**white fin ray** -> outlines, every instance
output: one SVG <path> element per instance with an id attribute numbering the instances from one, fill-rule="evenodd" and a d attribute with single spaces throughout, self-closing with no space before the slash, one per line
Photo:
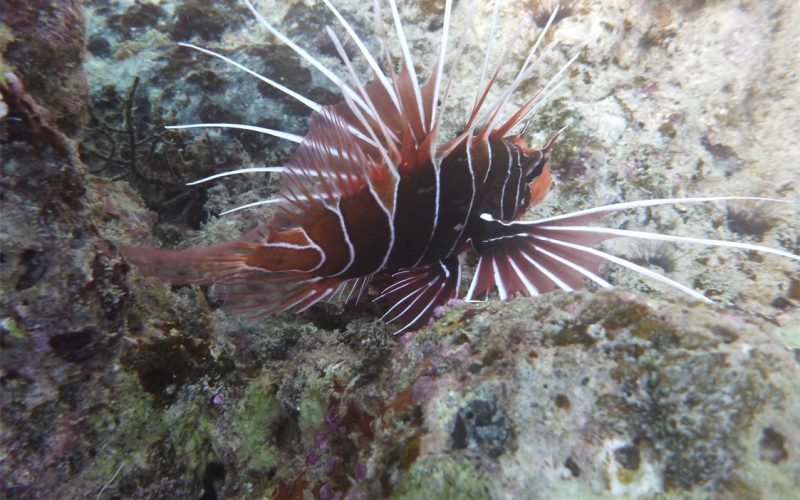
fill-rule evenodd
<path id="1" fill-rule="evenodd" d="M 417 287 L 418 283 L 424 281 L 425 276 L 419 276 L 415 275 L 392 284 L 392 285 L 383 290 L 380 294 L 373 299 L 373 302 L 378 302 L 387 296 L 393 293 L 401 290 L 408 287 Z"/>
<path id="2" fill-rule="evenodd" d="M 231 209 L 221 212 L 220 215 L 224 215 L 246 209 L 264 205 L 276 204 L 285 202 L 290 203 L 287 199 L 283 197 L 274 198 L 250 203 Z M 325 200 L 327 196 L 321 195 L 313 197 L 313 199 L 318 200 Z M 307 200 L 308 198 L 303 195 L 295 195 L 296 198 Z"/>
<path id="3" fill-rule="evenodd" d="M 362 296 L 364 291 L 373 277 L 373 275 L 369 275 L 351 280 L 352 282 L 352 286 L 349 292 L 345 298 L 344 296 L 344 303 L 350 303 L 356 290 L 358 289 L 358 293 L 356 294 L 354 303 L 356 304 L 360 302 Z"/>
<path id="4" fill-rule="evenodd" d="M 477 301 L 473 299 L 478 282 L 480 277 L 480 273 L 484 259 L 493 259 L 492 255 L 481 255 L 477 264 L 475 270 L 470 286 L 464 299 L 466 302 L 470 302 Z"/>
<path id="5" fill-rule="evenodd" d="M 487 44 L 479 78 L 479 83 L 477 87 L 475 99 L 473 105 L 473 110 L 477 106 L 485 83 L 487 69 L 491 51 L 496 31 L 500 0 L 495 0 L 493 10 Z"/>
<path id="6" fill-rule="evenodd" d="M 603 288 L 610 289 L 614 287 L 612 285 L 601 277 L 589 270 L 569 260 L 564 258 L 537 245 L 533 244 L 531 245 L 538 251 L 578 272 Z"/>
<path id="7" fill-rule="evenodd" d="M 395 85 L 394 78 L 393 66 L 390 54 L 388 48 L 386 31 L 383 22 L 383 18 L 382 9 L 380 4 L 380 0 L 373 0 L 374 30 L 380 40 L 383 51 L 383 55 L 386 59 L 386 64 L 392 77 L 389 81 L 395 90 L 395 96 L 400 95 Z"/>
<path id="8" fill-rule="evenodd" d="M 232 213 L 249 208 L 252 208 L 257 206 L 280 203 L 287 200 L 280 198 L 274 198 L 267 200 L 263 200 L 246 204 L 238 207 L 221 212 L 220 215 L 224 215 Z"/>
<path id="9" fill-rule="evenodd" d="M 394 89 L 395 95 L 400 96 L 400 89 L 398 85 L 398 76 L 395 72 L 389 47 L 387 33 L 383 23 L 383 15 L 380 0 L 373 0 L 375 26 L 375 30 L 381 40 L 381 44 L 383 51 L 383 57 L 385 58 L 389 73 L 391 85 Z M 399 106 L 399 111 L 402 116 L 408 116 L 408 111 L 405 107 L 405 103 L 400 99 Z M 415 134 L 413 132 L 413 128 L 409 126 L 411 135 L 416 140 Z"/>
<path id="10" fill-rule="evenodd" d="M 557 286 L 564 291 L 570 292 L 575 290 L 548 269 L 538 262 L 525 251 L 520 251 L 521 256 L 549 279 Z M 521 273 L 519 277 L 524 277 Z"/>
<path id="11" fill-rule="evenodd" d="M 504 301 L 509 299 L 509 295 L 508 294 L 497 264 L 497 260 L 493 258 L 492 261 L 492 267 L 495 285 L 498 291 L 498 295 L 500 299 Z"/>
<path id="12" fill-rule="evenodd" d="M 384 313 L 381 319 L 387 322 L 391 322 L 402 315 L 422 297 L 425 292 L 439 280 L 438 276 L 429 279 L 424 285 L 414 288 L 406 295 L 401 298 Z M 392 315 L 395 309 L 404 305 L 409 299 L 413 299 L 409 304 L 398 313 Z M 423 276 L 422 282 L 428 276 Z"/>
<path id="13" fill-rule="evenodd" d="M 606 234 L 614 236 L 661 241 L 699 244 L 709 246 L 713 246 L 733 248 L 773 254 L 791 259 L 800 261 L 800 255 L 796 255 L 785 251 L 764 246 L 747 243 L 731 241 L 689 237 L 639 231 L 589 226 L 563 226 L 539 225 L 536 229 L 549 230 L 566 231 L 601 234 Z"/>
<path id="14" fill-rule="evenodd" d="M 458 43 L 454 52 L 454 56 L 449 66 L 449 75 L 447 83 L 444 89 L 444 93 L 441 99 L 441 104 L 439 114 L 443 117 L 445 112 L 450 89 L 454 80 L 456 72 L 454 68 L 460 59 L 465 45 L 467 31 L 475 12 L 474 5 L 474 0 L 470 0 L 467 7 L 467 19 L 459 34 Z M 438 169 L 442 156 L 437 154 L 439 139 L 438 130 L 431 129 L 437 134 L 432 142 L 431 140 L 431 152 L 430 154 L 432 161 Z M 435 111 L 436 105 L 438 98 L 438 90 L 432 103 Z M 439 126 L 432 121 L 437 128 Z"/>
<path id="15" fill-rule="evenodd" d="M 357 304 L 360 300 L 364 290 L 371 280 L 374 275 L 367 275 L 362 277 L 349 279 L 341 283 L 334 293 L 330 297 L 329 302 L 333 302 L 342 305 L 353 303 Z M 354 301 L 352 301 L 354 294 L 356 294 Z M 358 289 L 358 294 L 355 293 Z"/>
<path id="16" fill-rule="evenodd" d="M 491 113 L 485 126 L 487 129 L 491 129 L 500 112 L 513 94 L 525 80 L 530 78 L 538 65 L 542 62 L 543 58 L 539 57 L 532 65 L 529 62 L 549 28 L 554 18 L 556 12 L 554 11 L 549 20 L 547 25 L 543 29 L 528 56 L 522 68 L 514 80 L 489 109 Z M 555 91 L 547 92 L 548 90 L 575 61 L 580 54 L 577 53 L 566 63 L 561 67 L 557 73 L 550 78 L 546 85 L 539 90 L 534 98 L 529 103 L 530 106 L 538 101 L 544 102 Z"/>
<path id="17" fill-rule="evenodd" d="M 245 168 L 228 171 L 223 172 L 190 182 L 186 183 L 187 186 L 192 186 L 211 181 L 216 179 L 239 174 L 252 173 L 285 173 L 288 169 L 285 167 L 252 167 L 250 168 Z"/>
<path id="18" fill-rule="evenodd" d="M 256 18 L 258 22 L 283 43 L 308 62 L 318 70 L 342 90 L 343 94 L 348 95 L 369 113 L 368 107 L 357 94 L 350 89 L 340 78 L 318 60 L 274 27 L 259 13 L 250 0 L 244 0 L 246 4 Z"/>
<path id="19" fill-rule="evenodd" d="M 334 176 L 330 174 L 323 172 L 310 171 L 306 169 L 302 169 L 289 167 L 247 167 L 249 168 L 244 168 L 227 171 L 216 174 L 200 179 L 186 183 L 187 186 L 197 185 L 203 183 L 220 178 L 235 175 L 249 173 L 278 173 L 283 174 L 291 172 L 292 173 L 299 173 L 304 175 L 329 178 Z M 344 155 L 345 159 L 348 155 Z"/>
<path id="20" fill-rule="evenodd" d="M 322 105 L 311 100 L 283 85 L 262 75 L 224 55 L 189 43 L 180 43 L 179 45 L 190 48 L 221 59 L 227 63 L 240 69 L 254 76 L 260 80 L 272 86 L 291 97 L 296 99 L 305 105 L 314 112 L 319 113 L 322 109 Z M 239 128 L 245 130 L 251 130 L 283 138 L 295 142 L 300 142 L 294 139 L 299 137 L 302 142 L 303 137 L 298 136 L 284 132 L 248 125 L 226 124 L 215 125 L 213 124 L 196 124 L 194 125 L 174 125 L 166 128 L 188 128 L 204 126 L 225 126 L 229 128 Z M 357 137 L 369 145 L 377 147 L 374 142 L 355 127 L 349 127 L 349 130 Z"/>
<path id="21" fill-rule="evenodd" d="M 483 87 L 483 81 L 479 87 L 475 102 L 471 109 L 462 133 L 449 141 L 437 152 L 437 156 L 441 158 L 448 155 L 468 136 L 474 135 L 474 127 L 482 110 L 491 89 L 494 85 L 510 54 L 513 47 L 521 36 L 524 25 L 520 23 L 506 46 L 494 71 L 484 89 Z M 491 40 L 487 43 L 486 62 L 484 63 L 488 65 L 489 51 L 491 44 Z"/>
<path id="22" fill-rule="evenodd" d="M 399 176 L 399 175 L 394 164 L 389 157 L 387 152 L 384 147 L 381 146 L 374 132 L 369 125 L 366 119 L 349 97 L 345 97 L 345 101 L 350 109 L 359 121 L 365 128 L 377 144 L 377 148 L 381 154 L 383 160 L 388 168 L 395 176 Z M 366 177 L 371 184 L 371 176 L 367 175 Z"/>
<path id="23" fill-rule="evenodd" d="M 581 53 L 576 53 L 568 62 L 563 65 L 561 69 L 557 72 L 537 94 L 533 101 L 534 105 L 527 115 L 533 115 L 545 104 L 551 95 L 563 85 L 564 81 L 558 81 L 559 77 L 576 61 L 580 54 Z M 528 116 L 527 116 L 520 120 L 521 121 L 527 120 Z M 551 85 L 554 88 L 550 89 Z"/>
<path id="24" fill-rule="evenodd" d="M 167 129 L 176 130 L 181 129 L 204 128 L 224 128 L 237 129 L 251 131 L 260 133 L 291 141 L 297 143 L 301 143 L 303 139 L 303 136 L 267 128 L 243 124 L 223 123 L 194 123 L 196 124 L 174 125 L 164 127 Z"/>
<path id="25" fill-rule="evenodd" d="M 722 201 L 760 201 L 791 204 L 797 204 L 798 201 L 762 197 L 744 196 L 712 196 L 706 197 L 670 198 L 639 200 L 595 207 L 532 221 L 515 221 L 514 224 L 524 225 L 541 224 L 587 215 L 607 213 L 630 209 L 637 208 L 661 205 L 678 204 L 689 204 Z"/>
<path id="26" fill-rule="evenodd" d="M 351 26 L 335 7 L 331 4 L 329 0 L 322 0 L 325 4 L 339 21 L 342 25 L 348 34 L 362 53 L 378 79 L 392 100 L 397 110 L 400 111 L 400 107 L 398 98 L 394 90 L 387 77 L 371 54 Z"/>
<path id="27" fill-rule="evenodd" d="M 556 5 L 540 35 L 538 36 L 536 41 L 529 51 L 527 56 L 514 81 L 511 86 L 515 88 L 526 78 L 527 78 L 526 73 L 533 57 L 544 38 L 547 32 L 553 23 L 559 11 L 559 6 Z"/>
<path id="28" fill-rule="evenodd" d="M 340 300 L 344 303 L 349 303 L 352 296 L 358 286 L 358 282 L 362 279 L 360 278 L 352 280 L 349 280 L 346 282 L 351 284 L 349 292 L 346 293 L 346 297 L 343 292 Z"/>
<path id="29" fill-rule="evenodd" d="M 442 30 L 443 30 L 439 57 L 436 69 L 434 75 L 434 89 L 432 102 L 431 119 L 429 130 L 433 130 L 436 123 L 436 116 L 437 106 L 443 73 L 449 32 L 450 19 L 452 8 L 452 0 L 446 0 L 445 5 L 445 10 Z M 444 99 L 441 106 L 444 108 Z"/>
<path id="30" fill-rule="evenodd" d="M 539 92 L 531 102 L 532 105 L 512 128 L 512 129 L 521 123 L 523 126 L 518 135 L 524 135 L 528 128 L 532 119 L 541 107 L 545 105 L 551 95 L 560 89 L 564 82 L 565 81 L 559 81 L 546 95 L 542 96 Z M 556 134 L 556 136 L 560 135 L 569 125 L 569 124 L 563 126 Z"/>
<path id="31" fill-rule="evenodd" d="M 538 36 L 536 41 L 533 46 L 529 51 L 525 61 L 512 82 L 501 94 L 494 104 L 487 108 L 486 112 L 489 116 L 484 127 L 487 131 L 491 129 L 494 122 L 497 116 L 513 93 L 528 76 L 526 75 L 530 61 L 550 27 L 558 11 L 558 7 L 555 8 L 547 23 Z"/>
<path id="32" fill-rule="evenodd" d="M 494 84 L 499 74 L 506 62 L 514 46 L 522 34 L 523 26 L 521 23 L 517 28 L 512 37 L 506 45 L 499 62 L 496 67 L 492 77 L 486 87 L 486 88 L 479 90 L 481 97 L 479 97 L 472 109 L 470 117 L 465 128 L 470 130 L 476 122 L 485 101 L 491 88 Z"/>
<path id="33" fill-rule="evenodd" d="M 536 287 L 527 277 L 522 271 L 514 259 L 510 254 L 508 257 L 508 263 L 512 269 L 516 274 L 518 279 L 522 282 L 529 296 L 535 297 L 540 295 L 539 291 Z M 542 270 L 538 264 L 534 264 L 540 271 Z"/>
<path id="34" fill-rule="evenodd" d="M 411 55 L 400 18 L 396 2 L 395 0 L 389 0 L 391 12 L 403 55 L 405 65 L 409 73 L 419 113 L 422 129 L 427 132 L 425 118 L 424 107 L 419 84 Z"/>
<path id="35" fill-rule="evenodd" d="M 396 331 L 395 330 L 394 335 L 398 335 L 404 331 L 420 319 L 423 315 L 428 314 L 433 306 L 438 300 L 439 295 L 446 289 L 446 283 L 442 283 L 439 288 L 439 289 L 429 302 L 420 312 L 417 316 L 413 318 L 401 327 Z M 419 299 L 415 299 L 414 303 L 415 302 Z M 414 304 L 412 303 L 409 308 Z M 422 295 L 420 293 L 420 298 Z"/>
<path id="36" fill-rule="evenodd" d="M 400 154 L 396 147 L 396 143 L 400 141 L 396 136 L 381 119 L 377 109 L 367 93 L 364 85 L 360 82 L 353 66 L 341 42 L 336 34 L 332 31 L 330 27 L 326 27 L 329 35 L 347 68 L 355 85 L 374 115 L 378 117 L 376 121 L 385 140 L 386 145 L 391 148 L 393 155 L 399 158 Z M 361 123 L 368 131 L 374 142 L 379 144 L 378 148 L 384 160 L 389 168 L 394 170 L 394 165 L 384 147 L 380 146 L 380 143 L 375 132 L 369 124 L 363 117 L 358 109 L 352 106 L 348 106 Z"/>
<path id="37" fill-rule="evenodd" d="M 328 288 L 321 294 L 313 298 L 315 299 L 293 311 L 297 314 L 301 313 L 307 310 L 314 305 L 322 301 L 326 300 L 328 296 L 332 294 L 336 290 L 333 288 Z M 313 293 L 309 293 L 303 300 L 306 300 L 312 296 L 316 291 L 312 290 Z"/>
<path id="38" fill-rule="evenodd" d="M 536 234 L 532 234 L 533 238 L 585 252 L 639 273 L 668 285 L 685 293 L 699 300 L 712 305 L 713 301 L 694 289 L 653 271 L 618 257 L 587 246 L 566 242 L 556 239 L 543 236 Z"/>
<path id="39" fill-rule="evenodd" d="M 219 53 L 188 43 L 179 43 L 179 45 L 216 57 L 233 66 L 254 76 L 265 83 L 294 98 L 308 107 L 313 111 L 317 112 L 321 109 L 321 105 L 284 86 L 225 56 Z"/>

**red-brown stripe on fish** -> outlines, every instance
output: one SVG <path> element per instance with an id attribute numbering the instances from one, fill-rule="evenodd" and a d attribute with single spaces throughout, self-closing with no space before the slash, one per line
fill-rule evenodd
<path id="1" fill-rule="evenodd" d="M 384 317 L 402 332 L 421 328 L 432 319 L 435 308 L 461 296 L 461 255 L 471 250 L 479 255 L 477 268 L 465 296 L 467 300 L 486 299 L 495 291 L 502 301 L 517 295 L 532 296 L 558 289 L 570 292 L 589 280 L 606 289 L 612 285 L 600 276 L 600 265 L 607 262 L 623 266 L 684 291 L 696 299 L 710 301 L 699 292 L 638 265 L 592 247 L 614 236 L 732 247 L 776 254 L 798 261 L 800 257 L 784 251 L 751 244 L 621 230 L 586 225 L 610 213 L 639 207 L 760 197 L 713 197 L 647 200 L 598 207 L 536 221 L 522 220 L 529 208 L 545 199 L 552 182 L 547 156 L 559 132 L 541 149 L 530 148 L 523 137 L 529 119 L 558 87 L 559 78 L 577 57 L 573 57 L 539 92 L 517 108 L 507 110 L 511 95 L 533 74 L 536 52 L 559 9 L 555 9 L 512 82 L 500 90 L 498 80 L 512 45 L 487 77 L 490 48 L 495 35 L 498 7 L 496 2 L 477 95 L 465 127 L 454 137 L 440 138 L 449 91 L 456 76 L 445 73 L 452 2 L 447 0 L 438 59 L 426 83 L 420 87 L 395 0 L 388 3 L 402 57 L 398 70 L 389 61 L 386 74 L 344 17 L 328 0 L 323 0 L 375 73 L 371 82 L 363 85 L 337 35 L 327 29 L 351 79 L 347 83 L 266 21 L 248 0 L 244 0 L 260 24 L 338 86 L 344 102 L 325 107 L 218 53 L 188 44 L 182 44 L 242 69 L 306 105 L 312 111 L 308 134 L 304 137 L 255 126 L 224 123 L 200 123 L 173 128 L 216 127 L 235 128 L 273 135 L 300 144 L 284 167 L 247 168 L 218 174 L 195 183 L 244 172 L 281 172 L 285 177 L 279 197 L 239 208 L 276 203 L 280 212 L 236 240 L 204 248 L 173 250 L 138 247 L 125 248 L 126 257 L 148 275 L 178 284 L 213 284 L 229 310 L 255 317 L 285 311 L 299 312 L 336 295 L 359 299 L 376 274 L 389 275 L 375 300 L 387 307 Z M 452 60 L 460 59 L 466 30 L 461 31 Z"/>

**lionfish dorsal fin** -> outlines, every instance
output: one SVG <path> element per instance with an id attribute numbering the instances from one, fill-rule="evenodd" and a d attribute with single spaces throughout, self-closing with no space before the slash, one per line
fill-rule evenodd
<path id="1" fill-rule="evenodd" d="M 377 193 L 391 191 L 384 183 L 394 187 L 399 180 L 398 168 L 415 168 L 429 162 L 431 145 L 435 142 L 437 128 L 431 130 L 429 125 L 433 112 L 435 82 L 430 81 L 420 90 L 423 101 L 424 116 L 420 117 L 411 72 L 404 66 L 399 73 L 390 72 L 390 81 L 394 91 L 391 95 L 378 77 L 364 85 L 358 85 L 357 90 L 372 113 L 368 114 L 345 96 L 345 102 L 322 109 L 312 114 L 310 130 L 289 165 L 292 170 L 310 161 L 312 151 L 317 160 L 325 160 L 321 166 L 323 177 L 338 178 L 337 172 L 344 166 L 349 169 L 355 165 L 343 164 L 335 153 L 344 145 L 363 154 L 353 157 L 368 161 L 370 175 L 364 176 L 362 181 L 375 181 L 374 188 Z M 352 187 L 348 184 L 340 189 L 333 185 L 316 183 L 313 167 L 310 175 L 302 181 L 320 185 L 312 190 L 312 194 L 323 187 L 326 197 L 330 192 L 352 193 Z M 392 206 L 391 200 L 383 195 L 387 207 Z M 319 156 L 326 151 L 325 158 Z M 323 130 L 332 125 L 331 130 Z"/>
<path id="2" fill-rule="evenodd" d="M 308 132 L 287 165 L 286 184 L 293 185 L 306 197 L 302 199 L 296 196 L 292 199 L 296 204 L 303 203 L 312 205 L 316 203 L 329 204 L 341 197 L 354 193 L 359 184 L 364 182 L 369 167 L 368 158 L 347 124 L 339 115 L 327 107 L 312 115 Z"/>
<path id="3" fill-rule="evenodd" d="M 352 127 L 359 129 L 362 134 L 372 138 L 388 166 L 404 165 L 408 168 L 424 165 L 435 157 L 437 148 L 437 135 L 440 126 L 448 92 L 454 78 L 453 72 L 445 79 L 445 65 L 453 0 L 446 0 L 438 59 L 427 82 L 420 86 L 414 64 L 395 0 L 389 1 L 392 19 L 401 53 L 400 72 L 394 72 L 389 52 L 387 36 L 381 21 L 382 16 L 379 2 L 375 1 L 376 29 L 381 38 L 388 64 L 389 74 L 385 74 L 350 24 L 328 0 L 324 0 L 325 5 L 334 15 L 364 56 L 374 73 L 374 80 L 366 85 L 360 82 L 347 53 L 335 32 L 328 27 L 328 33 L 351 76 L 351 85 L 343 88 L 340 81 L 334 80 L 342 89 L 345 102 L 335 107 Z M 469 25 L 468 21 L 461 30 L 452 68 L 460 57 Z M 468 4 L 468 20 L 475 14 L 474 1 Z"/>

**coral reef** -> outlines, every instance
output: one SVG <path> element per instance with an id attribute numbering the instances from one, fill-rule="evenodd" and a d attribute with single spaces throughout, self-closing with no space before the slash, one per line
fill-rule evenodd
<path id="1" fill-rule="evenodd" d="M 321 102 L 335 101 L 335 89 L 284 46 L 259 31 L 240 2 L 187 0 L 138 2 L 39 0 L 5 5 L 1 13 L 0 204 L 0 494 L 5 498 L 264 498 L 336 498 L 639 497 L 791 497 L 800 486 L 800 439 L 795 431 L 800 405 L 800 280 L 792 264 L 747 253 L 668 247 L 619 247 L 644 265 L 662 268 L 716 298 L 717 306 L 697 305 L 620 271 L 608 269 L 609 279 L 634 293 L 588 291 L 512 301 L 449 305 L 435 325 L 397 339 L 369 307 L 320 306 L 302 315 L 248 322 L 222 313 L 203 287 L 173 287 L 145 278 L 126 265 L 118 249 L 123 244 L 198 245 L 227 239 L 263 220 L 258 210 L 220 219 L 221 210 L 270 196 L 277 188 L 274 178 L 252 176 L 188 188 L 184 182 L 233 167 L 282 162 L 292 145 L 241 131 L 164 131 L 164 124 L 230 120 L 303 133 L 309 116 L 302 106 L 214 59 L 175 45 L 176 40 L 204 44 Z M 797 197 L 797 149 L 783 147 L 800 132 L 799 95 L 783 71 L 796 62 L 800 8 L 790 1 L 748 5 L 724 0 L 655 5 L 651 2 L 574 2 L 549 37 L 562 48 L 550 51 L 543 67 L 555 67 L 587 43 L 561 94 L 531 122 L 534 144 L 569 123 L 551 158 L 558 185 L 539 213 L 545 215 L 594 204 L 656 195 L 743 194 Z M 619 227 L 748 240 L 797 252 L 800 246 L 795 212 L 737 205 L 656 210 L 617 217 Z M 264 15 L 334 65 L 335 57 L 313 26 L 329 21 L 323 6 L 277 2 Z M 443 13 L 439 1 L 403 2 L 413 51 L 426 55 L 434 45 Z M 522 15 L 539 24 L 550 2 L 522 2 L 499 16 L 501 31 L 513 32 Z M 336 3 L 375 51 L 370 12 L 349 0 Z M 455 113 L 474 97 L 474 73 L 465 72 L 463 94 L 454 88 Z M 485 36 L 491 9 L 480 2 L 474 33 Z M 482 47 L 469 44 L 464 60 L 480 60 Z M 535 92 L 549 74 L 541 73 L 525 89 Z M 521 47 L 511 52 L 517 63 L 525 56 Z"/>
<path id="2" fill-rule="evenodd" d="M 793 442 L 789 436 L 798 401 L 793 387 L 800 368 L 789 352 L 782 348 L 759 320 L 661 301 L 647 305 L 624 293 L 594 294 L 587 292 L 570 296 L 553 295 L 534 304 L 519 299 L 502 308 L 491 304 L 451 310 L 441 321 L 398 349 L 393 380 L 407 379 L 409 370 L 419 377 L 409 383 L 415 396 L 411 407 L 422 415 L 420 460 L 468 458 L 483 465 L 477 474 L 493 496 L 525 497 L 531 490 L 542 496 L 562 497 L 570 492 L 597 495 L 608 493 L 630 496 L 651 495 L 665 491 L 696 492 L 713 490 L 719 494 L 739 497 L 761 489 L 753 480 L 776 472 L 773 494 L 783 496 L 796 486 L 797 464 L 790 466 Z M 511 422 L 515 437 L 502 449 L 484 446 L 464 446 L 464 435 L 477 437 L 504 421 Z M 476 431 L 464 431 L 465 414 L 476 424 Z"/>
<path id="3" fill-rule="evenodd" d="M 9 0 L 0 12 L 0 52 L 5 60 L 4 65 L 10 66 L 23 81 L 28 89 L 52 115 L 54 123 L 66 134 L 75 137 L 79 134 L 88 117 L 88 85 L 82 65 L 84 60 L 84 48 L 86 41 L 85 26 L 80 0 Z"/>

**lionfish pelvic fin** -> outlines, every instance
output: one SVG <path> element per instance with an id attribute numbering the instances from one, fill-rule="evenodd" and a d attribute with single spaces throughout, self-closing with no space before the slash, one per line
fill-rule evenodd
<path id="1" fill-rule="evenodd" d="M 460 289 L 461 269 L 459 258 L 454 255 L 434 264 L 402 270 L 393 274 L 390 282 L 374 301 L 386 304 L 390 306 L 381 319 L 389 323 L 400 325 L 395 334 L 417 329 L 426 325 L 434 315 L 437 307 L 444 305 L 450 300 L 457 297 Z"/>

